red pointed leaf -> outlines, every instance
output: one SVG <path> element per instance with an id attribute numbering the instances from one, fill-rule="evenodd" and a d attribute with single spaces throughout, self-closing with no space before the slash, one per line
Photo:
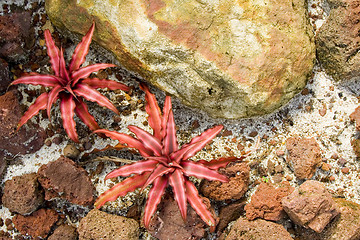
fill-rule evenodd
<path id="1" fill-rule="evenodd" d="M 162 195 L 164 194 L 166 187 L 168 182 L 166 177 L 159 177 L 154 181 L 153 186 L 150 190 L 148 196 L 148 200 L 147 200 L 144 212 L 144 218 L 143 216 L 144 221 L 144 225 L 147 229 L 148 228 L 151 218 L 155 212 L 159 203 L 160 203 Z"/>
<path id="2" fill-rule="evenodd" d="M 181 170 L 180 169 L 176 169 L 173 174 L 171 174 L 169 178 L 169 182 L 172 188 L 173 188 L 174 196 L 175 199 L 178 204 L 180 212 L 185 222 L 186 218 L 187 212 L 187 207 L 185 187 L 184 182 L 185 184 L 185 180 Z"/>
<path id="3" fill-rule="evenodd" d="M 170 96 L 166 96 L 163 108 L 163 115 L 161 121 L 161 137 L 163 140 L 167 132 L 166 131 L 169 118 L 169 114 L 171 109 L 172 109 L 171 97 Z M 174 124 L 175 126 L 175 123 Z"/>
<path id="4" fill-rule="evenodd" d="M 173 152 L 178 150 L 178 145 L 177 141 L 175 123 L 174 118 L 172 110 L 169 111 L 167 123 L 165 130 L 165 135 L 163 141 L 164 146 L 163 151 L 164 154 L 167 155 L 171 154 Z"/>
<path id="5" fill-rule="evenodd" d="M 211 169 L 216 170 L 220 168 L 226 167 L 229 163 L 237 161 L 240 161 L 246 157 L 247 156 L 241 156 L 240 158 L 234 157 L 229 157 L 221 158 L 214 160 L 208 161 L 202 160 L 198 161 L 198 162 Z"/>
<path id="6" fill-rule="evenodd" d="M 144 92 L 145 90 L 145 99 L 147 103 L 145 109 L 149 116 L 148 119 L 149 126 L 153 129 L 154 133 L 153 135 L 158 139 L 161 141 L 162 140 L 161 131 L 161 123 L 162 121 L 161 112 L 154 94 L 152 94 L 146 84 L 140 83 L 140 87 Z"/>
<path id="7" fill-rule="evenodd" d="M 41 94 L 29 108 L 21 118 L 18 124 L 18 129 L 23 125 L 30 119 L 34 116 L 38 114 L 40 110 L 46 109 L 47 102 L 48 96 L 48 92 L 47 94 L 46 92 Z"/>
<path id="8" fill-rule="evenodd" d="M 136 162 L 131 164 L 125 165 L 112 171 L 106 176 L 105 180 L 116 177 L 120 176 L 124 177 L 128 176 L 132 174 L 141 174 L 144 172 L 146 172 L 153 171 L 158 163 L 157 161 L 151 160 L 141 160 L 143 161 Z"/>
<path id="9" fill-rule="evenodd" d="M 32 73 L 32 75 L 21 77 L 15 80 L 10 84 L 12 85 L 19 84 L 23 84 L 40 85 L 46 87 L 54 87 L 61 84 L 60 79 L 55 77 L 56 76 L 48 75 L 43 75 L 37 74 L 33 75 Z"/>
<path id="10" fill-rule="evenodd" d="M 199 195 L 197 190 L 193 183 L 187 180 L 186 179 L 185 185 L 187 197 L 188 202 L 189 202 L 192 207 L 198 214 L 205 223 L 210 226 L 212 231 L 216 230 L 215 229 L 215 221 L 210 211 L 209 211 Z"/>
<path id="11" fill-rule="evenodd" d="M 66 65 L 63 53 L 63 49 L 61 47 L 60 52 L 60 60 L 59 67 L 60 77 L 65 80 L 66 80 L 66 84 L 69 83 L 70 79 L 69 73 L 68 72 L 66 68 Z"/>
<path id="12" fill-rule="evenodd" d="M 72 85 L 73 87 L 77 84 L 79 80 L 83 78 L 87 78 L 91 73 L 110 67 L 114 67 L 117 65 L 111 64 L 101 63 L 99 64 L 95 64 L 84 67 L 81 68 L 71 73 L 72 79 Z"/>
<path id="13" fill-rule="evenodd" d="M 61 98 L 60 106 L 61 114 L 63 122 L 63 126 L 67 134 L 74 142 L 78 142 L 78 137 L 75 126 L 76 124 L 73 118 L 74 116 L 75 103 L 72 96 L 69 94 L 63 94 Z"/>
<path id="14" fill-rule="evenodd" d="M 117 184 L 113 187 L 105 192 L 105 193 L 101 194 L 94 204 L 96 208 L 99 208 L 109 201 L 113 201 L 117 199 L 117 198 L 121 196 L 125 196 L 128 192 L 134 191 L 136 189 L 140 187 L 144 184 L 150 173 L 146 173 L 139 175 L 135 175 L 126 179 L 123 181 Z"/>
<path id="15" fill-rule="evenodd" d="M 148 160 L 154 160 L 160 162 L 158 163 L 163 163 L 166 167 L 168 163 L 168 161 L 169 159 L 167 157 L 161 156 L 150 156 L 145 158 Z"/>
<path id="16" fill-rule="evenodd" d="M 49 92 L 47 104 L 47 114 L 50 121 L 51 121 L 50 118 L 51 120 L 50 114 L 52 105 L 57 99 L 60 92 L 64 90 L 63 89 L 61 85 L 58 85 L 56 86 Z"/>
<path id="17" fill-rule="evenodd" d="M 106 107 L 111 110 L 118 114 L 119 114 L 119 112 L 116 108 L 107 98 L 97 91 L 85 84 L 77 84 L 75 89 L 72 91 L 77 95 L 83 97 L 87 100 L 95 102 L 102 106 Z"/>
<path id="18" fill-rule="evenodd" d="M 92 38 L 93 33 L 95 28 L 95 23 L 93 23 L 87 33 L 82 39 L 82 40 L 77 46 L 73 53 L 71 62 L 69 66 L 69 71 L 72 72 L 78 69 L 85 60 L 86 56 L 88 53 L 89 48 Z"/>
<path id="19" fill-rule="evenodd" d="M 223 182 L 228 182 L 228 178 L 214 170 L 212 170 L 199 163 L 197 163 L 189 161 L 183 161 L 182 160 L 181 165 L 183 168 L 184 174 L 188 176 L 193 176 L 201 179 L 203 178 L 211 181 L 215 181 L 215 180 Z"/>
<path id="20" fill-rule="evenodd" d="M 92 78 L 86 78 L 81 81 L 82 84 L 86 84 L 91 87 L 95 89 L 100 88 L 107 88 L 110 90 L 115 90 L 119 89 L 125 91 L 129 91 L 130 89 L 129 87 L 121 83 L 117 82 L 113 80 L 104 79 Z"/>
<path id="21" fill-rule="evenodd" d="M 162 146 L 158 139 L 154 137 L 154 136 L 142 129 L 138 127 L 131 125 L 127 128 L 131 131 L 136 134 L 137 138 L 141 141 L 142 141 L 145 147 L 153 151 L 156 156 L 161 156 L 161 152 Z"/>
<path id="22" fill-rule="evenodd" d="M 128 135 L 123 133 L 119 133 L 114 131 L 111 131 L 103 129 L 99 129 L 93 132 L 98 133 L 102 133 L 111 138 L 115 140 L 118 140 L 120 143 L 124 143 L 128 145 L 128 147 L 130 147 L 138 149 L 142 156 L 147 157 L 152 155 L 152 151 L 151 151 L 144 146 L 142 142 Z"/>
<path id="23" fill-rule="evenodd" d="M 144 189 L 145 188 L 150 184 L 156 179 L 159 177 L 169 173 L 175 170 L 173 169 L 175 168 L 170 168 L 165 166 L 161 164 L 159 164 L 152 172 L 151 174 L 142 188 Z"/>
<path id="24" fill-rule="evenodd" d="M 81 98 L 78 98 L 77 101 L 76 105 L 75 110 L 76 115 L 89 127 L 91 131 L 95 131 L 95 130 L 99 129 L 99 127 L 94 117 L 89 113 L 87 105 L 83 102 Z"/>
<path id="25" fill-rule="evenodd" d="M 56 76 L 60 76 L 60 65 L 59 67 L 60 59 L 60 55 L 58 47 L 55 44 L 51 36 L 51 34 L 49 30 L 47 28 L 44 32 L 45 39 L 47 48 L 47 53 L 50 58 L 50 62 Z"/>
<path id="26" fill-rule="evenodd" d="M 208 129 L 198 136 L 194 137 L 190 142 L 190 143 L 184 145 L 181 147 L 185 147 L 192 144 L 202 141 L 204 141 L 204 146 L 208 143 L 214 138 L 215 138 L 218 133 L 223 129 L 223 125 L 218 125 L 212 128 Z"/>

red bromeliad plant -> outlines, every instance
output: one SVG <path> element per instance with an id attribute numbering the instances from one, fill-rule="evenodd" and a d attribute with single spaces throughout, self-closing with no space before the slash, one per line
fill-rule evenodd
<path id="1" fill-rule="evenodd" d="M 91 101 L 96 102 L 100 105 L 106 107 L 118 114 L 119 113 L 115 106 L 104 96 L 95 89 L 100 88 L 107 88 L 111 90 L 121 89 L 128 92 L 129 88 L 125 85 L 112 80 L 93 78 L 88 77 L 93 72 L 110 67 L 116 67 L 112 64 L 95 64 L 80 68 L 84 62 L 89 49 L 93 33 L 96 25 L 93 23 L 87 34 L 83 37 L 82 41 L 78 44 L 73 54 L 69 67 L 66 67 L 62 47 L 60 50 L 55 44 L 48 29 L 44 31 L 47 49 L 47 53 L 50 58 L 50 62 L 55 75 L 48 75 L 35 73 L 31 73 L 26 76 L 21 77 L 13 81 L 10 85 L 21 84 L 39 85 L 53 89 L 49 92 L 42 93 L 30 107 L 20 120 L 18 125 L 18 129 L 41 110 L 47 109 L 47 113 L 49 118 L 52 104 L 59 98 L 61 115 L 63 122 L 63 126 L 67 134 L 73 141 L 78 142 L 78 137 L 75 126 L 74 113 L 93 131 L 100 128 L 94 118 L 89 112 L 87 106 L 82 98 Z"/>
<path id="2" fill-rule="evenodd" d="M 221 167 L 225 167 L 228 163 L 240 159 L 234 158 L 224 158 L 208 162 L 204 160 L 195 162 L 189 160 L 208 143 L 223 129 L 223 125 L 219 125 L 207 130 L 179 148 L 177 140 L 174 118 L 172 110 L 171 98 L 167 95 L 162 114 L 157 102 L 155 96 L 151 93 L 146 85 L 139 86 L 146 92 L 145 98 L 147 102 L 146 110 L 149 115 L 148 120 L 150 126 L 153 130 L 153 135 L 135 126 L 128 126 L 129 130 L 135 134 L 137 138 L 122 133 L 101 129 L 94 131 L 97 133 L 102 133 L 120 142 L 137 149 L 145 159 L 129 165 L 123 166 L 111 172 L 106 176 L 105 180 L 120 176 L 124 177 L 134 174 L 134 175 L 117 184 L 99 197 L 95 203 L 95 207 L 99 208 L 108 201 L 113 201 L 120 196 L 124 196 L 129 192 L 141 187 L 143 189 L 152 183 L 144 213 L 144 225 L 148 228 L 150 220 L 161 200 L 166 188 L 170 184 L 173 190 L 174 197 L 179 207 L 182 216 L 184 220 L 186 219 L 187 207 L 187 201 L 204 221 L 214 230 L 215 225 L 215 221 L 212 215 L 203 202 L 194 184 L 189 180 L 189 176 L 224 182 L 228 181 L 227 177 L 218 173 L 217 170 Z"/>

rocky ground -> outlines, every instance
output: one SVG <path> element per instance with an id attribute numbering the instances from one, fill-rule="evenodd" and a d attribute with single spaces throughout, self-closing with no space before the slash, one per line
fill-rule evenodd
<path id="1" fill-rule="evenodd" d="M 69 59 L 79 39 L 63 36 L 53 28 L 44 9 L 44 1 L 2 1 L 0 21 L 0 168 L 1 181 L 0 239 L 209 239 L 360 239 L 360 170 L 358 157 L 360 157 L 360 116 L 359 101 L 360 89 L 358 80 L 338 82 L 328 75 L 335 66 L 317 63 L 305 89 L 280 110 L 266 116 L 240 120 L 212 119 L 202 112 L 183 106 L 177 99 L 173 99 L 174 111 L 180 143 L 184 143 L 215 124 L 223 124 L 225 128 L 211 143 L 195 156 L 194 160 L 233 156 L 239 157 L 251 150 L 252 154 L 242 162 L 235 163 L 219 171 L 229 177 L 230 183 L 201 182 L 194 179 L 206 203 L 218 217 L 216 231 L 212 234 L 192 209 L 188 209 L 188 221 L 184 224 L 176 204 L 171 195 L 164 196 L 158 212 L 151 222 L 149 231 L 140 222 L 147 191 L 136 191 L 102 207 L 101 211 L 92 209 L 95 198 L 121 180 L 119 179 L 104 181 L 105 175 L 123 163 L 95 159 L 99 156 L 114 156 L 130 160 L 137 160 L 141 157 L 135 152 L 109 150 L 104 152 L 96 151 L 116 142 L 93 135 L 77 118 L 80 143 L 76 144 L 69 140 L 62 127 L 58 107 L 53 107 L 51 122 L 44 111 L 16 132 L 17 123 L 25 110 L 44 89 L 26 86 L 8 87 L 12 80 L 20 77 L 22 73 L 32 71 L 46 74 L 50 71 L 43 34 L 45 29 L 50 28 L 57 44 L 65 49 Z M 144 95 L 138 85 L 139 78 L 121 67 L 96 73 L 96 77 L 118 80 L 133 88 L 129 93 L 103 91 L 121 111 L 120 116 L 89 102 L 90 110 L 103 128 L 129 133 L 126 127 L 131 124 L 150 130 L 144 109 Z M 354 1 L 352 5 L 344 1 L 324 1 L 311 0 L 308 5 L 309 15 L 319 42 L 329 38 L 326 33 L 341 33 L 343 44 L 357 41 L 357 34 L 351 34 L 345 29 L 336 28 L 337 23 L 343 20 L 347 23 L 340 26 L 354 29 L 358 23 L 353 14 L 357 13 L 360 3 Z M 86 64 L 102 62 L 118 63 L 113 56 L 93 43 Z M 337 68 L 335 79 L 357 77 L 356 69 L 346 66 Z M 325 25 L 330 11 L 335 6 L 337 14 L 331 26 Z M 319 57 L 326 58 L 326 40 L 323 44 L 318 46 Z M 164 92 L 151 88 L 161 104 L 164 99 Z M 357 52 L 356 43 L 349 51 Z M 351 58 L 342 62 L 354 61 L 354 53 Z M 340 16 L 351 16 L 346 20 Z M 257 150 L 253 150 L 259 139 Z"/>

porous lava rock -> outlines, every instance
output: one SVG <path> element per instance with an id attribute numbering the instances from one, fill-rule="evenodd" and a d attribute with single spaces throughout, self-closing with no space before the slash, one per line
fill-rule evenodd
<path id="1" fill-rule="evenodd" d="M 322 161 L 320 148 L 318 144 L 314 138 L 307 138 L 291 137 L 286 140 L 286 146 L 288 153 L 286 158 L 286 162 L 291 166 L 294 172 L 296 177 L 300 180 L 306 179 L 310 179 L 315 173 L 317 167 Z"/>
<path id="2" fill-rule="evenodd" d="M 203 195 L 214 200 L 219 201 L 229 200 L 233 199 L 235 200 L 239 199 L 244 195 L 248 188 L 249 183 L 250 169 L 247 163 L 242 162 L 240 163 L 234 163 L 228 164 L 228 166 L 219 170 L 219 174 L 220 173 L 228 177 L 229 181 L 224 183 L 219 181 L 211 181 L 203 180 L 203 181 L 200 187 L 200 190 Z"/>
<path id="3" fill-rule="evenodd" d="M 331 194 L 327 191 L 323 184 L 317 181 L 313 180 L 307 180 L 297 189 L 287 196 L 282 199 L 282 204 L 284 209 L 292 221 L 297 224 L 304 227 L 309 228 L 319 233 L 329 224 L 331 220 L 337 216 L 340 212 L 335 202 L 332 198 Z"/>
<path id="4" fill-rule="evenodd" d="M 245 212 L 244 210 L 245 202 L 243 201 L 239 201 L 241 202 L 234 202 L 220 208 L 219 213 L 219 222 L 217 226 L 217 229 L 218 235 L 227 227 L 229 223 L 237 219 Z"/>
<path id="5" fill-rule="evenodd" d="M 148 230 L 152 235 L 160 240 L 174 240 L 201 239 L 206 233 L 205 229 L 207 226 L 201 219 L 195 211 L 188 205 L 187 212 L 187 217 L 186 222 L 183 221 L 180 211 L 176 202 L 173 198 L 168 195 L 166 195 L 163 199 L 158 208 L 158 213 L 151 219 Z M 203 198 L 203 202 L 204 201 L 208 208 L 210 208 L 210 200 Z"/>
<path id="6" fill-rule="evenodd" d="M 6 91 L 8 87 L 11 82 L 10 73 L 9 69 L 8 64 L 5 60 L 0 58 L 0 95 L 4 94 Z"/>
<path id="7" fill-rule="evenodd" d="M 88 174 L 84 169 L 76 165 L 71 159 L 62 156 L 55 161 L 49 163 L 40 167 L 38 171 L 39 181 L 42 186 L 45 190 L 45 199 L 50 200 L 57 197 L 65 199 L 72 203 L 83 205 L 87 205 L 91 204 L 94 200 L 93 191 L 94 193 L 94 187 Z"/>
<path id="8" fill-rule="evenodd" d="M 236 1 L 230 0 L 208 1 L 191 0 L 178 2 L 176 1 L 150 0 L 120 2 L 109 0 L 102 1 L 88 0 L 47 0 L 45 8 L 53 24 L 60 29 L 85 34 L 94 19 L 96 26 L 94 39 L 102 46 L 113 52 L 119 61 L 128 69 L 137 73 L 157 87 L 181 99 L 184 104 L 204 110 L 213 117 L 238 118 L 260 115 L 271 112 L 286 103 L 305 86 L 307 77 L 311 73 L 315 58 L 315 47 L 312 29 L 309 24 L 305 0 L 287 1 L 270 0 L 265 3 L 257 1 Z"/>
<path id="9" fill-rule="evenodd" d="M 317 33 L 316 38 L 317 55 L 320 62 L 326 72 L 336 80 L 347 80 L 360 77 L 360 56 L 359 52 L 360 44 L 360 38 L 359 34 L 360 28 L 360 18 L 359 14 L 360 8 L 360 0 L 344 0 L 340 1 L 331 1 L 337 3 L 331 4 L 332 8 L 327 19 Z"/>
<path id="10" fill-rule="evenodd" d="M 43 145 L 45 138 L 46 133 L 42 128 L 29 124 L 20 128 L 19 131 L 16 131 L 18 123 L 22 115 L 21 108 L 17 96 L 17 91 L 13 90 L 15 91 L 10 91 L 0 97 L 0 159 L 9 155 L 23 154 L 27 154 L 35 152 L 40 149 Z"/>
<path id="11" fill-rule="evenodd" d="M 283 218 L 286 214 L 282 206 L 281 202 L 282 198 L 290 194 L 294 189 L 288 182 L 284 182 L 277 185 L 277 186 L 271 183 L 261 183 L 258 187 L 256 191 L 251 197 L 251 202 L 245 206 L 246 216 L 247 220 L 253 220 L 257 218 L 261 218 L 266 220 L 277 221 Z"/>
<path id="12" fill-rule="evenodd" d="M 360 106 L 356 108 L 353 113 L 351 113 L 350 117 L 351 121 L 355 122 L 356 126 L 356 130 L 360 131 Z"/>
<path id="13" fill-rule="evenodd" d="M 38 239 L 38 237 L 45 238 L 50 232 L 52 227 L 58 220 L 59 216 L 54 209 L 40 209 L 27 216 L 17 215 L 12 219 L 16 229 L 22 234 L 25 235 L 30 235 L 33 239 Z"/>
<path id="14" fill-rule="evenodd" d="M 3 193 L 2 200 L 3 205 L 8 208 L 11 212 L 15 212 L 24 215 L 29 214 L 36 210 L 44 201 L 44 194 L 38 182 L 36 173 L 32 173 L 28 174 L 24 174 L 20 176 L 16 176 L 11 179 L 6 181 L 4 187 Z"/>
<path id="15" fill-rule="evenodd" d="M 54 232 L 48 237 L 48 240 L 77 240 L 78 238 L 78 234 L 75 227 L 65 224 L 63 224 L 56 228 Z"/>
<path id="16" fill-rule="evenodd" d="M 32 13 L 29 11 L 24 11 L 22 12 L 18 12 L 7 15 L 0 16 L 0 57 L 2 57 L 9 61 L 13 61 L 16 62 L 23 58 L 25 53 L 33 46 L 35 42 L 34 33 L 34 28 L 31 27 L 31 18 Z"/>
<path id="17" fill-rule="evenodd" d="M 289 232 L 287 232 L 283 226 L 279 224 L 261 219 L 257 219 L 253 221 L 250 221 L 244 218 L 239 218 L 234 224 L 231 229 L 228 235 L 223 239 L 228 240 L 247 240 L 251 239 L 262 240 L 293 240 Z"/>
<path id="18" fill-rule="evenodd" d="M 87 216 L 81 219 L 77 230 L 79 234 L 79 240 L 113 240 L 118 239 L 135 240 L 139 240 L 139 224 L 135 220 L 121 216 L 106 213 L 96 209 L 92 209 L 87 215 Z"/>

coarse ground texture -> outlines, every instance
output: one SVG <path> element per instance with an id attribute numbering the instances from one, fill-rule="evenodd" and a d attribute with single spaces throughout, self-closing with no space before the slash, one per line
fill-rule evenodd
<path id="1" fill-rule="evenodd" d="M 180 103 L 179 99 L 172 97 L 175 121 L 180 145 L 207 129 L 218 124 L 223 124 L 226 129 L 201 151 L 191 159 L 195 161 L 201 159 L 209 160 L 227 156 L 240 156 L 254 149 L 258 137 L 260 141 L 258 149 L 245 159 L 250 168 L 249 188 L 240 201 L 249 202 L 258 185 L 262 182 L 276 182 L 287 181 L 296 189 L 302 182 L 297 179 L 286 161 L 289 154 L 286 148 L 286 138 L 297 137 L 308 139 L 314 137 L 320 148 L 321 160 L 320 166 L 316 168 L 312 179 L 323 183 L 333 196 L 360 203 L 359 180 L 359 171 L 360 142 L 359 134 L 350 118 L 351 113 L 359 106 L 360 82 L 339 83 L 326 74 L 320 64 L 316 64 L 313 74 L 303 90 L 291 100 L 289 104 L 277 111 L 268 115 L 240 120 L 232 120 L 214 119 L 208 116 L 204 112 L 188 108 Z M 21 151 L 30 149 L 22 146 L 15 154 L 6 156 L 5 160 L 9 164 L 1 182 L 2 189 L 6 180 L 29 173 L 36 173 L 41 166 L 59 158 L 67 144 L 73 144 L 80 151 L 80 155 L 75 161 L 83 166 L 88 172 L 95 187 L 95 197 L 99 195 L 123 179 L 112 179 L 105 182 L 104 178 L 107 173 L 125 163 L 116 163 L 109 161 L 95 161 L 97 154 L 91 153 L 95 149 L 100 149 L 118 142 L 91 135 L 89 130 L 75 117 L 80 138 L 80 144 L 74 144 L 68 139 L 63 129 L 58 105 L 52 109 L 52 121 L 47 120 L 46 113 L 41 113 L 31 119 L 19 132 L 24 136 L 21 142 L 26 143 L 30 142 L 29 137 L 35 134 L 25 135 L 20 131 L 28 130 L 39 132 L 39 126 L 46 130 L 47 138 L 44 145 L 34 153 L 16 154 Z M 31 10 L 36 36 L 34 45 L 29 54 L 21 64 L 8 62 L 12 80 L 27 72 L 33 71 L 46 74 L 50 73 L 49 59 L 46 55 L 46 50 L 43 31 L 49 27 L 57 45 L 64 48 L 67 62 L 80 38 L 76 37 L 68 38 L 51 25 L 44 8 L 44 0 L 15 0 L 3 0 L 4 5 L 0 6 L 1 14 L 10 14 L 16 11 Z M 122 113 L 118 116 L 89 102 L 89 109 L 98 121 L 101 127 L 129 134 L 128 125 L 132 124 L 149 131 L 147 116 L 144 110 L 144 95 L 138 86 L 139 77 L 120 67 L 94 74 L 97 78 L 108 78 L 120 81 L 132 87 L 132 91 L 128 93 L 102 91 Z M 142 192 L 137 190 L 104 206 L 101 210 L 124 216 L 133 214 L 135 220 L 140 218 L 147 192 L 147 188 Z M 55 199 L 45 204 L 65 216 L 68 224 L 77 225 L 90 209 L 59 199 Z M 321 0 L 309 0 L 308 8 L 311 22 L 314 27 L 314 33 L 326 21 L 329 9 L 326 2 Z M 11 221 L 15 215 L 1 204 L 0 214 L 0 236 L 6 239 L 23 238 L 19 231 L 15 229 Z M 45 90 L 35 86 L 9 87 L 9 91 L 18 89 L 17 97 L 22 112 Z M 121 64 L 109 53 L 92 42 L 90 52 L 84 65 L 103 62 Z M 142 158 L 134 151 L 125 150 L 111 151 L 103 154 L 136 161 Z M 296 240 L 306 230 L 288 220 L 280 222 Z M 230 205 L 233 200 L 223 202 L 211 201 L 211 205 L 217 210 Z M 164 93 L 151 86 L 161 106 L 164 98 Z M 140 239 L 154 239 L 144 228 L 140 228 Z M 358 227 L 347 223 L 349 234 L 358 231 Z M 205 240 L 216 240 L 217 236 L 207 231 Z M 246 217 L 240 206 L 239 213 L 241 217 Z M 199 186 L 199 179 L 191 179 Z M 338 215 L 328 226 L 338 219 Z M 5 144 L 16 140 L 10 139 Z M 135 209 L 132 214 L 130 209 Z"/>
<path id="2" fill-rule="evenodd" d="M 234 1 L 230 0 L 210 1 L 202 1 L 190 0 L 179 3 L 172 1 L 136 1 L 116 2 L 109 0 L 101 1 L 47 0 L 45 8 L 53 24 L 63 30 L 84 34 L 94 20 L 97 26 L 94 38 L 100 45 L 112 51 L 125 67 L 139 74 L 154 85 L 176 97 L 189 106 L 199 108 L 212 116 L 233 119 L 265 114 L 273 111 L 286 103 L 304 87 L 313 67 L 315 58 L 315 47 L 313 33 L 306 16 L 306 5 L 304 0 L 290 1 L 268 0 L 265 4 L 255 1 Z"/>
<path id="3" fill-rule="evenodd" d="M 132 240 L 139 240 L 139 224 L 135 220 L 123 217 L 124 216 L 118 216 L 111 214 L 106 213 L 96 209 L 89 211 L 86 217 L 81 220 L 78 227 L 79 239 L 82 240 L 100 239 L 107 240 L 123 239 Z"/>

